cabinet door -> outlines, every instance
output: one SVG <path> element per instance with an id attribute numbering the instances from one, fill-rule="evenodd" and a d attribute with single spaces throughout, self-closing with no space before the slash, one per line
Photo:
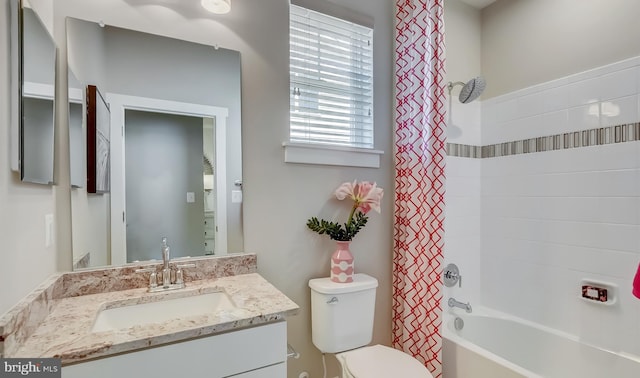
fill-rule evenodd
<path id="1" fill-rule="evenodd" d="M 140 377 L 168 378 L 185 377 L 185 373 L 190 378 L 220 378 L 232 376 L 247 372 L 258 371 L 265 367 L 275 367 L 264 371 L 265 374 L 278 370 L 275 365 L 284 365 L 284 373 L 280 375 L 249 375 L 245 378 L 286 378 L 286 322 L 282 321 L 250 328 L 156 347 L 62 367 L 62 378 L 89 378 Z"/>

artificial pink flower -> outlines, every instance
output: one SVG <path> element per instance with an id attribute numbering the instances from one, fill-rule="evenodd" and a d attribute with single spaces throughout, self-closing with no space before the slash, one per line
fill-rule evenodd
<path id="1" fill-rule="evenodd" d="M 307 227 L 321 234 L 328 234 L 333 240 L 347 241 L 351 240 L 367 222 L 367 218 L 366 214 L 372 209 L 379 213 L 381 212 L 380 205 L 383 195 L 383 189 L 377 187 L 376 182 L 372 183 L 365 181 L 358 183 L 357 180 L 351 182 L 346 182 L 340 185 L 334 192 L 335 197 L 339 200 L 343 200 L 348 197 L 354 201 L 347 221 L 344 226 L 336 222 L 330 222 L 313 217 L 307 221 Z"/>
<path id="2" fill-rule="evenodd" d="M 355 197 L 354 190 L 356 186 L 356 182 L 355 179 L 353 183 L 347 182 L 346 182 L 342 184 L 336 189 L 335 194 L 336 198 L 339 200 L 344 200 L 347 196 L 355 200 Z"/>
<path id="3" fill-rule="evenodd" d="M 373 184 L 365 181 L 361 182 L 357 185 L 355 200 L 358 204 L 359 209 L 365 214 L 366 214 L 372 209 L 379 213 L 381 212 L 380 205 L 383 195 L 383 188 L 378 188 L 375 182 Z"/>
<path id="4" fill-rule="evenodd" d="M 349 197 L 355 202 L 353 207 L 358 209 L 365 214 L 369 212 L 372 208 L 373 209 L 380 214 L 380 205 L 383 195 L 383 188 L 378 188 L 376 182 L 372 183 L 365 181 L 358 183 L 355 180 L 353 183 L 347 182 L 341 184 L 335 192 L 336 199 L 343 200 L 348 197 Z"/>

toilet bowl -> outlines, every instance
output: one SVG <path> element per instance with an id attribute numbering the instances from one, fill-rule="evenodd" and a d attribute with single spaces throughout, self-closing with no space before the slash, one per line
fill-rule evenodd
<path id="1" fill-rule="evenodd" d="M 342 367 L 342 378 L 432 378 L 432 376 L 426 367 L 416 359 L 409 355 L 398 350 L 382 345 L 373 345 L 341 353 L 335 354 Z"/>
<path id="2" fill-rule="evenodd" d="M 342 367 L 342 378 L 433 378 L 427 368 L 415 358 L 401 351 L 382 345 L 368 345 L 372 340 L 376 290 L 378 283 L 376 279 L 364 274 L 355 274 L 352 283 L 336 283 L 327 278 L 310 279 L 312 316 L 312 341 L 321 352 L 335 354 Z"/>

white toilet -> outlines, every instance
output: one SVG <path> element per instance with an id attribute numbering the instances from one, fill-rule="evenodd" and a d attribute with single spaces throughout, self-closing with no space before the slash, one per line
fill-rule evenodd
<path id="1" fill-rule="evenodd" d="M 364 274 L 355 274 L 353 283 L 336 283 L 327 278 L 310 279 L 312 316 L 312 342 L 323 353 L 335 353 L 342 367 L 342 378 L 387 378 L 392 377 L 415 378 L 432 378 L 430 372 L 418 360 L 407 354 L 392 348 L 381 345 L 366 346 L 372 339 L 376 289 L 378 285 L 377 279 Z"/>

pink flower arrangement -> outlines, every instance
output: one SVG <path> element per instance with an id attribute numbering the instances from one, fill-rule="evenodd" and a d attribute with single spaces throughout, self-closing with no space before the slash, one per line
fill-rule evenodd
<path id="1" fill-rule="evenodd" d="M 367 181 L 358 182 L 354 180 L 353 183 L 349 182 L 345 182 L 338 187 L 334 194 L 338 200 L 343 200 L 349 197 L 353 202 L 352 208 L 346 224 L 342 225 L 336 222 L 330 222 L 313 217 L 307 221 L 308 228 L 320 234 L 325 234 L 329 235 L 331 239 L 341 241 L 350 241 L 366 224 L 368 219 L 366 214 L 372 209 L 380 214 L 380 205 L 383 195 L 383 189 L 378 187 L 375 183 L 371 183 Z"/>

